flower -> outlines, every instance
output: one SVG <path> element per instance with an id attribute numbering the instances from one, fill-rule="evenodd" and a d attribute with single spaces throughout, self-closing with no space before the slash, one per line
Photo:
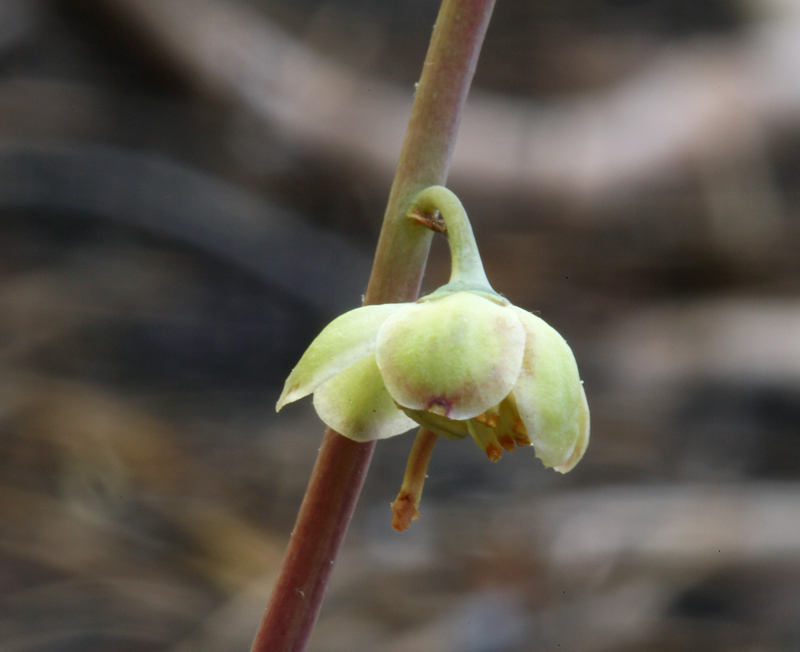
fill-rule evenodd
<path id="1" fill-rule="evenodd" d="M 288 378 L 276 408 L 313 393 L 315 409 L 326 424 L 343 435 L 359 442 L 396 436 L 419 424 L 435 434 L 457 440 L 470 435 L 493 462 L 518 445 L 533 445 L 537 456 L 548 466 L 566 474 L 582 457 L 589 441 L 589 409 L 574 357 L 565 340 L 540 318 L 511 304 L 489 286 L 465 212 L 455 195 L 440 186 L 425 189 L 414 201 L 415 210 L 429 215 L 438 209 L 446 224 L 452 259 L 451 282 L 414 303 L 368 305 L 351 311 L 334 320 L 314 340 Z"/>
<path id="2" fill-rule="evenodd" d="M 417 517 L 426 470 L 437 436 L 458 440 L 470 435 L 494 463 L 518 445 L 532 445 L 545 466 L 567 473 L 581 460 L 589 441 L 589 410 L 573 353 L 560 335 L 539 318 L 511 304 L 489 286 L 467 216 L 459 200 L 445 188 L 434 186 L 419 192 L 408 215 L 428 226 L 438 210 L 445 223 L 452 263 L 450 282 L 414 303 L 369 305 L 351 311 L 332 321 L 311 344 L 287 379 L 276 410 L 313 392 L 314 405 L 321 419 L 340 434 L 360 442 L 396 436 L 418 424 L 422 426 L 412 447 L 400 493 L 392 504 L 394 528 L 402 532 Z"/>

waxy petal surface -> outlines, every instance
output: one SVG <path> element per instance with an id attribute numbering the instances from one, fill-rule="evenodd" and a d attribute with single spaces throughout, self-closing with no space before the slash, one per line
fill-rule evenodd
<path id="1" fill-rule="evenodd" d="M 562 473 L 566 473 L 573 469 L 582 458 L 589 444 L 590 432 L 590 414 L 588 404 L 583 387 L 581 387 L 582 404 L 581 409 L 581 419 L 579 435 L 574 449 L 568 460 L 562 464 L 554 467 L 555 470 Z"/>
<path id="2" fill-rule="evenodd" d="M 525 331 L 515 311 L 509 306 L 502 306 L 469 292 L 457 292 L 444 297 L 409 305 L 389 317 L 380 328 L 376 344 L 376 360 L 387 388 L 396 401 L 405 408 L 432 411 L 455 420 L 469 419 L 500 403 L 511 390 L 520 372 L 525 346 Z"/>
<path id="3" fill-rule="evenodd" d="M 539 318 L 517 307 L 512 307 L 519 317 L 526 331 L 527 339 L 521 370 L 513 391 L 519 412 L 537 455 L 547 467 L 571 467 L 579 461 L 571 459 L 583 431 L 588 445 L 588 411 L 574 355 L 564 339 L 551 327 Z"/>
<path id="4" fill-rule="evenodd" d="M 321 385 L 339 373 L 374 351 L 376 338 L 379 328 L 388 317 L 408 304 L 383 304 L 366 306 L 347 312 L 330 323 L 311 344 L 287 379 L 282 393 L 276 405 L 278 412 L 285 404 L 295 401 L 312 393 Z"/>
<path id="5" fill-rule="evenodd" d="M 391 437 L 402 433 L 416 426 L 415 422 L 398 409 L 384 384 L 379 370 L 375 362 L 375 355 L 371 353 L 335 376 L 314 392 L 314 406 L 319 416 L 327 425 L 346 437 L 356 441 L 362 442 Z"/>

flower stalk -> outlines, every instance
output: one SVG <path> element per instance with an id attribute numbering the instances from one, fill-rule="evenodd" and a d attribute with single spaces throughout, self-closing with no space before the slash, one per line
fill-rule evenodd
<path id="1" fill-rule="evenodd" d="M 461 116 L 495 0 L 443 0 L 424 65 L 384 219 L 373 268 L 364 301 L 365 305 L 416 300 L 428 254 L 432 232 L 406 217 L 413 197 L 426 187 L 445 184 Z M 326 432 L 298 518 L 269 604 L 255 638 L 251 652 L 301 652 L 305 649 L 318 614 L 336 556 L 353 513 L 374 450 L 375 442 L 358 442 L 345 438 L 329 428 Z"/>
<path id="2" fill-rule="evenodd" d="M 464 207 L 454 193 L 441 186 L 431 186 L 420 192 L 414 199 L 411 210 L 427 214 L 438 212 L 444 223 L 451 255 L 451 274 L 448 286 L 475 289 L 479 288 L 493 292 L 486 276 L 475 238 Z"/>

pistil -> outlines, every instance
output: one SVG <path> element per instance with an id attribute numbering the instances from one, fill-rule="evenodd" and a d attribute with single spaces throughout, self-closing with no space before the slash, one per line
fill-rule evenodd
<path id="1" fill-rule="evenodd" d="M 418 432 L 409 456 L 401 489 L 396 499 L 391 505 L 393 513 L 392 526 L 395 530 L 402 532 L 407 529 L 412 521 L 418 519 L 420 515 L 418 509 L 420 503 L 427 470 L 435 443 L 438 438 L 436 434 L 423 427 Z"/>

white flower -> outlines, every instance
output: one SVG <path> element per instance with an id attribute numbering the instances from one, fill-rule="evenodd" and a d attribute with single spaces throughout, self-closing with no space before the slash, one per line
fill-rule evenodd
<path id="1" fill-rule="evenodd" d="M 371 305 L 350 311 L 331 322 L 312 343 L 287 380 L 276 409 L 312 393 L 317 414 L 329 427 L 358 442 L 397 436 L 418 423 L 437 434 L 456 440 L 470 435 L 494 462 L 517 445 L 533 444 L 537 455 L 545 465 L 567 473 L 581 458 L 589 442 L 589 410 L 573 353 L 562 337 L 543 320 L 511 304 L 492 290 L 486 279 L 469 224 L 460 203 L 450 191 L 437 187 L 428 188 L 415 199 L 416 206 L 429 212 L 440 210 L 447 225 L 454 267 L 450 283 L 414 303 Z"/>

